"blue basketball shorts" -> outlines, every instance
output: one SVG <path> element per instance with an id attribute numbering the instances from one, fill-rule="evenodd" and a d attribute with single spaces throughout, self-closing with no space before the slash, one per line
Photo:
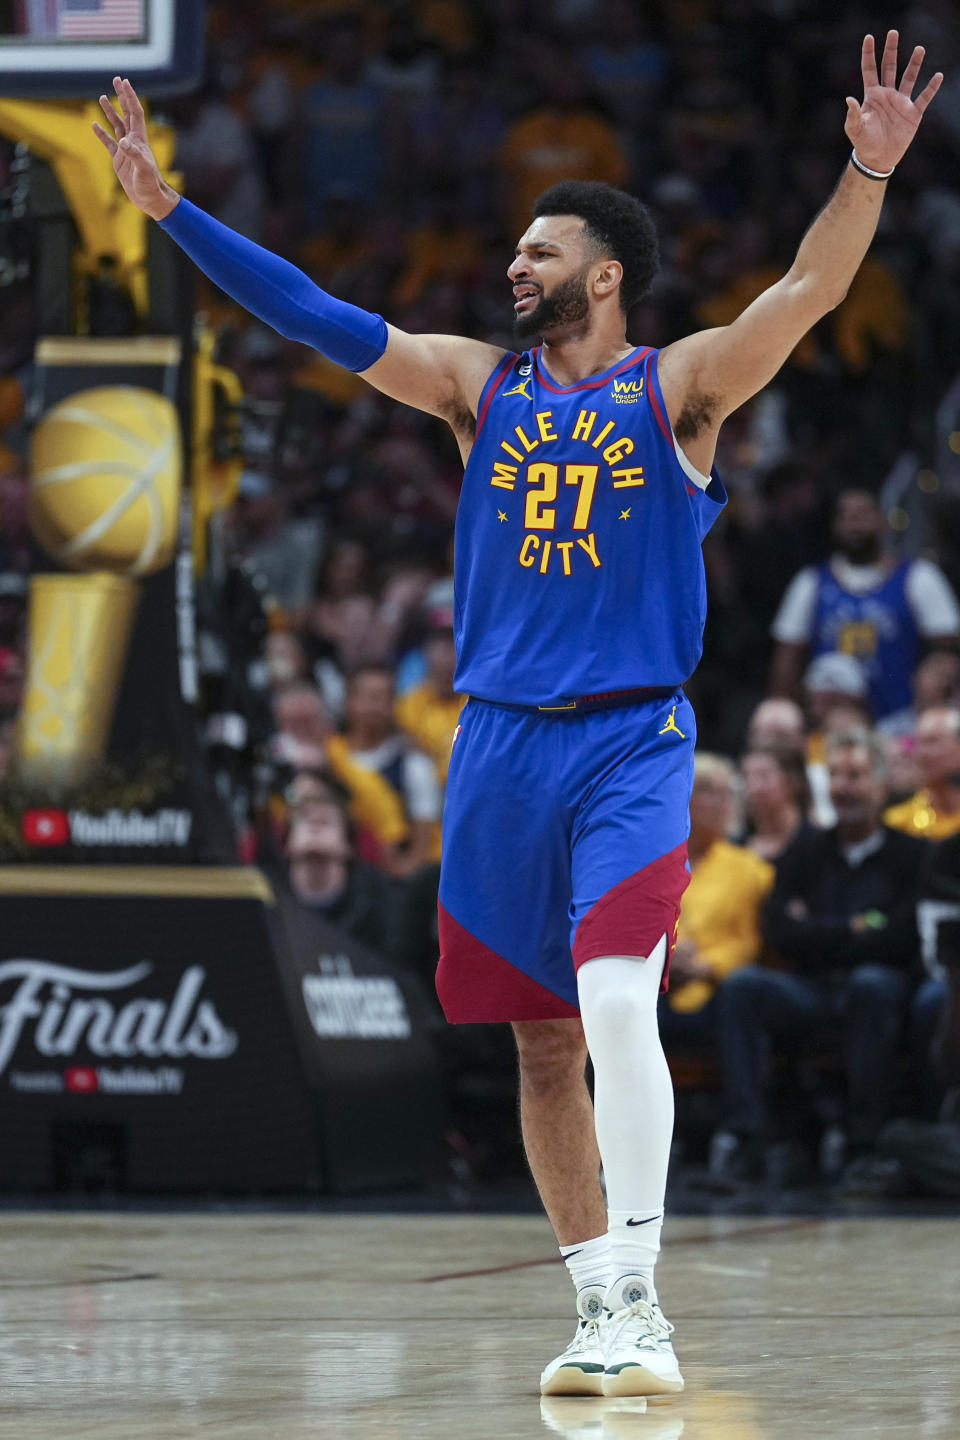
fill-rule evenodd
<path id="1" fill-rule="evenodd" d="M 452 752 L 445 803 L 439 903 L 440 958 L 436 987 L 447 1019 L 455 1023 L 577 1017 L 577 967 L 600 955 L 649 955 L 665 933 L 672 950 L 683 892 L 688 882 L 687 847 L 696 727 L 693 711 L 682 690 L 667 699 L 587 712 L 538 712 L 470 699 L 464 708 Z"/>

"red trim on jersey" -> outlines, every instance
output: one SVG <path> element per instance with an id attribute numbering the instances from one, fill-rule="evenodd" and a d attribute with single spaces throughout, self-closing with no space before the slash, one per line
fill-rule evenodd
<path id="1" fill-rule="evenodd" d="M 604 894 L 591 908 L 579 923 L 573 945 L 574 964 L 577 968 L 590 959 L 611 955 L 649 956 L 665 933 L 668 938 L 668 955 L 661 982 L 661 991 L 668 988 L 669 956 L 673 949 L 682 896 L 691 878 L 687 866 L 687 842 L 629 876 Z"/>
<path id="2" fill-rule="evenodd" d="M 624 370 L 640 363 L 651 353 L 652 347 L 646 347 L 600 377 L 592 380 L 585 380 L 569 386 L 559 386 L 547 377 L 540 363 L 539 357 L 542 346 L 538 346 L 533 353 L 538 380 L 551 392 L 559 394 L 569 394 L 580 390 L 600 388 Z"/>
<path id="3" fill-rule="evenodd" d="M 574 1018 L 580 1013 L 576 1008 L 513 965 L 466 930 L 442 905 L 438 903 L 440 949 L 441 953 L 436 975 L 436 988 L 446 1019 L 451 1023 L 500 1022 L 542 1019 Z"/>
<path id="4" fill-rule="evenodd" d="M 515 353 L 507 353 L 494 369 L 487 381 L 488 390 L 478 410 L 477 421 L 474 438 L 479 434 L 492 401 L 498 388 L 518 357 Z"/>
<path id="5" fill-rule="evenodd" d="M 647 365 L 646 387 L 656 421 L 659 427 L 672 448 L 674 444 L 673 433 L 662 411 L 655 386 L 650 375 L 650 364 Z"/>

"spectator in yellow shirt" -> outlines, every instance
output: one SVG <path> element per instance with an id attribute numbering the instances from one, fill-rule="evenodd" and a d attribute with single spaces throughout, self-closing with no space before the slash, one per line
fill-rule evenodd
<path id="1" fill-rule="evenodd" d="M 893 828 L 928 839 L 941 840 L 960 833 L 960 708 L 952 706 L 935 706 L 925 711 L 918 719 L 915 734 L 915 758 L 922 785 L 909 799 L 886 810 L 883 816 L 884 823 Z"/>
<path id="2" fill-rule="evenodd" d="M 535 199 L 556 182 L 567 179 L 598 180 L 621 187 L 629 177 L 629 164 L 615 128 L 605 117 L 599 105 L 589 102 L 585 77 L 567 53 L 533 41 L 530 52 L 537 86 L 544 102 L 520 116 L 509 129 L 500 152 L 507 226 L 511 235 L 520 236 L 527 227 Z"/>
<path id="3" fill-rule="evenodd" d="M 360 831 L 369 833 L 379 852 L 373 857 L 364 849 L 365 858 L 373 858 L 389 871 L 408 838 L 409 830 L 401 798 L 381 775 L 354 762 L 343 746 L 336 743 L 332 721 L 322 696 L 316 686 L 300 680 L 280 689 L 274 700 L 274 713 L 277 730 L 273 744 L 274 758 L 297 772 L 306 770 L 329 771 L 348 790 L 350 816 Z"/>
<path id="4" fill-rule="evenodd" d="M 409 838 L 402 855 L 398 855 L 391 870 L 395 877 L 409 876 L 426 863 L 440 863 L 442 793 L 431 758 L 414 747 L 407 736 L 397 731 L 395 720 L 395 676 L 390 666 L 368 663 L 356 669 L 347 681 L 344 731 L 327 740 L 327 754 L 334 764 L 350 762 L 382 778 L 400 799 L 409 828 Z"/>
<path id="5" fill-rule="evenodd" d="M 728 759 L 701 751 L 695 759 L 695 776 L 690 808 L 691 826 L 688 848 L 692 878 L 683 899 L 676 946 L 671 960 L 669 992 L 660 1001 L 660 1030 L 665 1046 L 708 1043 L 713 1033 L 713 998 L 719 984 L 731 971 L 758 960 L 762 946 L 760 915 L 762 905 L 774 882 L 774 867 L 752 851 L 727 839 L 735 824 L 737 770 Z"/>
<path id="6" fill-rule="evenodd" d="M 451 608 L 441 608 L 431 612 L 429 633 L 424 649 L 427 672 L 425 680 L 399 697 L 396 706 L 397 723 L 416 745 L 433 759 L 439 783 L 445 784 L 454 737 L 466 696 L 454 694 L 453 685 L 456 657 L 452 625 L 453 617 Z"/>

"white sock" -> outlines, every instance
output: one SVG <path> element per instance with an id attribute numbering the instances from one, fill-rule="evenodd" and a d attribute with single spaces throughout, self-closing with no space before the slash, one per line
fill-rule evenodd
<path id="1" fill-rule="evenodd" d="M 579 1297 L 584 1290 L 596 1290 L 601 1300 L 606 1293 L 613 1278 L 610 1259 L 610 1239 L 607 1233 L 578 1244 L 559 1246 L 560 1252 Z"/>
<path id="2" fill-rule="evenodd" d="M 613 1281 L 627 1274 L 641 1276 L 655 1302 L 654 1268 L 658 1254 L 674 1115 L 672 1081 L 660 1041 L 657 1017 L 657 1001 L 666 952 L 665 935 L 648 958 L 609 956 L 586 961 L 578 971 L 578 989 L 582 1020 L 595 1075 L 594 1103 L 597 1140 L 603 1165 L 609 1211 Z"/>
<path id="3" fill-rule="evenodd" d="M 638 1276 L 643 1279 L 651 1292 L 650 1299 L 653 1304 L 657 1299 L 654 1281 L 654 1271 L 660 1248 L 660 1240 L 663 1221 L 663 1208 L 647 1213 L 640 1206 L 626 1211 L 608 1211 L 612 1283 L 626 1276 Z"/>

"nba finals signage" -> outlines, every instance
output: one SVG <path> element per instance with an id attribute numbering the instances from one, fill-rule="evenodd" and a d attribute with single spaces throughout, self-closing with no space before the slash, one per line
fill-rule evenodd
<path id="1" fill-rule="evenodd" d="M 271 890 L 262 876 L 247 867 L 74 866 L 72 892 L 63 885 L 64 870 L 17 866 L 0 867 L 0 1134 L 0 1190 L 19 1191 L 110 1187 L 118 1191 L 298 1191 L 320 1188 L 324 1174 L 310 1087 L 298 1057 L 298 1038 L 271 936 Z"/>
<path id="2" fill-rule="evenodd" d="M 192 644 L 192 611 L 185 626 L 178 542 L 184 530 L 183 442 L 176 404 L 179 344 L 171 339 L 111 341 L 45 340 L 38 347 L 38 420 L 32 434 L 30 525 L 40 556 L 29 590 L 27 675 L 9 774 L 0 789 L 0 861 L 69 860 L 229 861 L 233 856 L 229 827 L 206 775 L 196 739 L 191 705 L 181 689 L 183 643 Z"/>
<path id="3" fill-rule="evenodd" d="M 170 1001 L 144 992 L 155 967 L 148 961 L 107 973 L 52 963 L 38 958 L 19 957 L 0 964 L 0 1082 L 17 1047 L 34 1057 L 30 1069 L 10 1072 L 11 1088 L 50 1093 L 77 1089 L 157 1093 L 168 1087 L 177 1094 L 183 1089 L 184 1069 L 168 1064 L 157 1069 L 157 1061 L 180 1061 L 187 1057 L 220 1061 L 236 1052 L 238 1035 L 221 1021 L 212 999 L 202 998 L 207 973 L 203 966 L 191 966 L 182 972 Z M 78 1051 L 104 1062 L 149 1062 L 138 1067 L 75 1066 Z"/>
<path id="4" fill-rule="evenodd" d="M 446 1123 L 443 1080 L 434 1043 L 436 1004 L 413 975 L 325 923 L 285 891 L 277 898 L 263 875 L 249 867 L 144 867 L 74 866 L 70 890 L 63 886 L 64 867 L 0 866 L 0 1193 L 95 1188 L 120 1191 L 351 1192 L 422 1184 L 434 1171 Z"/>

